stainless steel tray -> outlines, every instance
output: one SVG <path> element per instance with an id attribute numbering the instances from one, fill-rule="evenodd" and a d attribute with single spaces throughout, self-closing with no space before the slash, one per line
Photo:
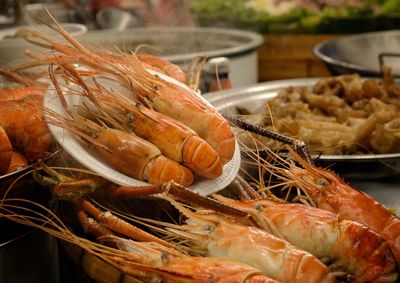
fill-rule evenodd
<path id="1" fill-rule="evenodd" d="M 326 155 L 314 156 L 316 162 L 319 166 L 331 168 L 342 176 L 347 180 L 369 180 L 382 178 L 396 175 L 400 175 L 400 153 L 393 154 L 349 155 Z M 252 111 L 259 109 L 266 101 L 274 98 L 279 91 L 290 86 L 296 87 L 313 85 L 318 80 L 315 78 L 308 78 L 306 79 L 297 79 L 274 81 L 257 84 L 242 88 L 227 90 L 204 94 L 204 97 L 218 110 L 225 113 L 237 114 L 236 106 L 240 106 Z"/>
<path id="2" fill-rule="evenodd" d="M 335 75 L 354 73 L 356 72 L 364 76 L 381 77 L 380 65 L 383 63 L 391 67 L 393 74 L 396 78 L 400 78 L 400 67 L 399 69 L 400 55 L 399 51 L 400 43 L 400 34 L 399 30 L 387 30 L 384 31 L 364 33 L 338 38 L 320 43 L 315 46 L 313 50 L 315 55 L 324 62 L 330 71 Z"/>

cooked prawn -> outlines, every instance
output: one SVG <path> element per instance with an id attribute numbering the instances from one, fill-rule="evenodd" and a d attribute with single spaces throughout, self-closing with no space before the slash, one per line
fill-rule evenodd
<path id="1" fill-rule="evenodd" d="M 166 197 L 181 213 L 187 217 L 186 224 L 181 226 L 169 224 L 167 229 L 174 233 L 174 237 L 181 237 L 188 241 L 188 248 L 195 250 L 208 256 L 239 261 L 253 266 L 272 278 L 284 282 L 335 282 L 334 276 L 329 272 L 329 268 L 312 255 L 263 230 L 250 226 L 238 224 L 231 220 L 222 216 L 209 211 L 204 213 L 190 211 L 178 203 Z"/>
<path id="2" fill-rule="evenodd" d="M 186 126 L 167 116 L 145 107 L 117 94 L 113 94 L 108 90 L 101 86 L 99 82 L 95 81 L 97 86 L 90 87 L 79 77 L 75 79 L 82 83 L 84 89 L 89 91 L 83 91 L 82 95 L 87 97 L 93 101 L 93 103 L 99 105 L 99 109 L 115 119 L 131 130 L 140 137 L 152 143 L 159 148 L 165 156 L 175 161 L 184 165 L 200 176 L 212 179 L 222 175 L 222 164 L 217 152 L 202 139 L 192 130 Z M 64 65 L 72 74 L 71 66 Z M 79 76 L 78 72 L 74 72 L 75 76 Z"/>
<path id="3" fill-rule="evenodd" d="M 118 70 L 118 72 L 126 73 L 126 77 L 118 78 L 124 80 L 126 85 L 128 83 L 134 96 L 141 96 L 137 99 L 146 99 L 154 109 L 179 121 L 191 128 L 217 151 L 224 165 L 233 157 L 235 146 L 235 141 L 233 132 L 228 122 L 214 109 L 209 106 L 198 98 L 189 90 L 167 81 L 152 75 L 149 73 L 133 60 L 131 60 L 131 64 L 123 70 Z"/>
<path id="4" fill-rule="evenodd" d="M 110 199 L 130 199 L 148 195 L 161 194 L 167 194 L 175 199 L 200 207 L 213 210 L 235 218 L 240 223 L 260 228 L 308 252 L 321 259 L 328 259 L 335 268 L 335 273 L 339 276 L 346 275 L 348 279 L 358 282 L 393 282 L 397 281 L 396 262 L 388 244 L 385 240 L 366 226 L 353 221 L 341 220 L 336 214 L 320 209 L 300 204 L 286 203 L 263 199 L 257 195 L 258 199 L 254 200 L 240 201 L 227 198 L 220 195 L 214 195 L 214 199 L 197 194 L 175 184 L 169 185 L 140 188 L 119 187 L 114 186 L 107 189 L 107 194 Z"/>
<path id="5" fill-rule="evenodd" d="M 181 122 L 191 128 L 217 151 L 223 164 L 227 163 L 233 156 L 235 148 L 235 142 L 234 135 L 228 122 L 214 109 L 193 94 L 191 90 L 181 87 L 152 75 L 142 67 L 140 60 L 134 56 L 127 58 L 130 64 L 113 64 L 113 60 L 109 60 L 109 56 L 102 56 L 85 47 L 65 31 L 61 26 L 56 24 L 55 29 L 73 46 L 67 46 L 56 42 L 39 33 L 31 32 L 37 37 L 47 42 L 48 44 L 41 43 L 37 41 L 29 40 L 33 43 L 52 50 L 56 50 L 68 56 L 75 55 L 76 59 L 75 63 L 81 64 L 88 68 L 92 69 L 99 74 L 108 75 L 111 80 L 121 82 L 124 86 L 132 91 L 132 95 L 138 100 L 160 112 L 169 116 Z M 53 63 L 57 64 L 58 58 L 54 57 Z"/>
<path id="6" fill-rule="evenodd" d="M 0 128 L 0 174 L 6 172 L 10 165 L 13 149 L 10 141 L 5 131 L 1 126 Z"/>
<path id="7" fill-rule="evenodd" d="M 49 153 L 53 140 L 43 116 L 42 111 L 42 96 L 30 95 L 22 99 L 18 100 L 11 100 L 0 102 L 0 126 L 4 129 L 11 141 L 15 149 L 22 153 L 29 163 L 45 157 Z"/>
<path id="8" fill-rule="evenodd" d="M 129 240 L 114 236 L 106 230 L 98 234 L 102 242 L 114 242 L 118 248 L 110 247 L 100 243 L 96 243 L 77 236 L 51 211 L 38 204 L 28 200 L 18 199 L 5 199 L 0 207 L 0 215 L 12 221 L 42 230 L 70 244 L 73 248 L 80 247 L 82 251 L 82 267 L 86 273 L 94 279 L 114 283 L 120 282 L 121 278 L 127 282 L 134 282 L 138 280 L 148 282 L 161 279 L 165 282 L 233 282 L 258 283 L 256 282 L 275 283 L 279 282 L 266 277 L 261 271 L 248 265 L 234 261 L 213 258 L 193 257 L 183 254 L 176 250 L 151 241 L 140 242 Z M 26 204 L 34 207 L 34 217 L 24 215 L 21 211 L 33 212 L 25 209 Z M 83 213 L 81 219 L 91 225 L 99 225 L 92 219 L 87 219 L 87 215 Z M 21 208 L 18 212 L 13 210 Z M 109 273 L 102 272 L 107 270 Z"/>
<path id="9" fill-rule="evenodd" d="M 257 226 L 281 238 L 321 259 L 327 258 L 331 260 L 334 265 L 350 273 L 348 277 L 357 282 L 397 282 L 396 261 L 387 242 L 380 236 L 366 226 L 353 221 L 340 219 L 338 215 L 328 211 L 301 204 L 285 203 L 264 199 L 244 201 L 237 201 L 217 195 L 214 197 L 245 211 L 251 215 Z"/>
<path id="10" fill-rule="evenodd" d="M 148 67 L 149 65 L 149 68 L 159 72 L 167 75 L 175 79 L 180 82 L 185 83 L 186 83 L 187 78 L 185 72 L 178 65 L 174 64 L 169 61 L 157 56 L 149 54 L 143 53 L 137 53 L 136 55 L 138 59 L 142 62 L 146 64 L 144 67 Z"/>
<path id="11" fill-rule="evenodd" d="M 251 266 L 235 261 L 206 257 L 194 257 L 186 255 L 174 249 L 169 244 L 157 239 L 153 241 L 144 241 L 143 237 L 140 242 L 130 240 L 118 237 L 102 225 L 109 227 L 105 222 L 98 223 L 95 219 L 89 218 L 83 210 L 79 212 L 80 223 L 84 226 L 86 231 L 94 235 L 103 243 L 111 243 L 119 249 L 130 253 L 131 257 L 135 262 L 148 265 L 139 267 L 133 263 L 133 267 L 153 273 L 158 274 L 167 282 L 202 282 L 234 282 L 278 282 L 263 275 L 262 272 Z M 125 235 L 130 234 L 132 238 L 138 240 L 138 235 L 143 235 L 143 231 L 129 224 L 124 221 L 124 229 L 119 228 L 117 231 Z M 86 201 L 80 200 L 81 203 L 85 203 L 85 211 L 92 211 L 94 206 Z M 89 212 L 98 219 L 101 219 L 99 210 L 95 207 L 95 212 Z M 135 233 L 131 233 L 123 232 L 123 230 L 131 230 L 134 228 Z M 121 263 L 125 263 L 129 266 L 128 262 L 120 260 Z M 121 220 L 119 219 L 111 222 L 114 223 Z M 110 228 L 114 230 L 115 224 Z M 148 240 L 152 237 L 144 237 Z"/>
<path id="12" fill-rule="evenodd" d="M 292 153 L 293 157 L 302 167 L 298 166 L 293 163 L 288 163 L 286 167 L 277 167 L 267 163 L 263 166 L 272 173 L 283 178 L 292 186 L 299 188 L 304 191 L 307 195 L 312 200 L 312 204 L 322 209 L 338 214 L 340 218 L 355 221 L 365 225 L 383 237 L 389 244 L 398 264 L 400 264 L 400 219 L 381 204 L 367 194 L 356 189 L 342 179 L 332 171 L 311 165 L 299 157 L 296 153 Z"/>

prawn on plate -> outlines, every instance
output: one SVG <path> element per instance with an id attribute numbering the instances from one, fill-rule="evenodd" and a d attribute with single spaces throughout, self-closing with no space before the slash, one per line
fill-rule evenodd
<path id="1" fill-rule="evenodd" d="M 149 142 L 134 135 L 121 130 L 103 127 L 89 120 L 77 116 L 73 119 L 68 120 L 54 114 L 48 113 L 54 117 L 49 117 L 49 123 L 62 128 L 69 130 L 92 146 L 96 153 L 118 171 L 131 177 L 154 184 L 158 184 L 173 180 L 184 185 L 188 185 L 192 184 L 194 177 L 190 170 L 176 162 L 164 156 L 156 146 Z"/>
<path id="2" fill-rule="evenodd" d="M 63 68 L 68 69 L 70 74 L 74 74 L 71 79 L 80 83 L 82 88 L 81 95 L 87 97 L 93 104 L 97 106 L 99 114 L 104 113 L 128 130 L 131 130 L 140 137 L 152 143 L 159 148 L 165 156 L 187 167 L 195 173 L 201 176 L 211 179 L 218 177 L 222 174 L 222 164 L 218 154 L 211 146 L 202 139 L 191 129 L 168 116 L 147 108 L 142 105 L 117 94 L 112 92 L 101 85 L 98 81 L 94 79 L 95 86 L 90 86 L 86 84 L 77 71 L 72 69 L 72 66 L 63 65 Z"/>
<path id="3" fill-rule="evenodd" d="M 1 126 L 0 129 L 0 173 L 3 173 L 7 171 L 10 165 L 11 160 L 13 151 L 13 148 L 8 136 L 5 131 Z"/>
<path id="4" fill-rule="evenodd" d="M 72 46 L 66 45 L 56 42 L 37 32 L 31 32 L 37 37 L 47 43 L 31 40 L 29 40 L 33 43 L 48 49 L 57 51 L 67 57 L 60 56 L 46 57 L 45 61 L 49 64 L 56 64 L 63 62 L 70 64 L 79 64 L 87 68 L 86 72 L 90 71 L 114 81 L 120 82 L 125 88 L 131 91 L 131 96 L 142 103 L 146 106 L 171 117 L 191 128 L 217 151 L 223 164 L 225 164 L 232 159 L 235 149 L 235 138 L 229 123 L 214 109 L 198 97 L 189 89 L 166 81 L 149 73 L 142 65 L 139 59 L 135 56 L 131 56 L 127 57 L 129 64 L 117 64 L 107 56 L 103 56 L 99 53 L 94 52 L 80 43 L 63 29 L 59 24 L 55 23 L 54 29 L 60 33 Z M 74 62 L 72 58 L 76 58 Z"/>

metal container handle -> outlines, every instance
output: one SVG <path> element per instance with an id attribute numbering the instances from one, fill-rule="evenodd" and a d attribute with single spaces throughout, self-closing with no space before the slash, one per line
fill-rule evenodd
<path id="1" fill-rule="evenodd" d="M 400 53 L 390 52 L 382 52 L 378 54 L 378 56 L 379 66 L 382 73 L 382 68 L 385 64 L 384 59 L 386 57 L 400 57 Z"/>

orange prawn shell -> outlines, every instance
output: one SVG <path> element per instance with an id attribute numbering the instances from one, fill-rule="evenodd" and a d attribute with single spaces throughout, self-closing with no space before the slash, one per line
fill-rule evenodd
<path id="1" fill-rule="evenodd" d="M 313 167 L 309 165 L 305 165 L 307 169 L 303 169 L 295 167 L 291 168 L 292 172 L 299 177 L 307 181 L 308 185 L 305 189 L 317 203 L 318 207 L 332 212 L 337 214 L 343 219 L 353 220 L 365 225 L 383 237 L 389 244 L 399 266 L 400 262 L 400 218 L 391 213 L 387 208 L 363 192 L 353 188 L 330 170 Z"/>
<path id="2" fill-rule="evenodd" d="M 121 172 L 136 179 L 143 180 L 143 175 L 145 167 L 150 160 L 160 155 L 161 153 L 158 149 L 145 140 L 138 138 L 132 138 L 131 134 L 117 130 L 112 129 L 108 129 L 105 131 L 100 131 L 99 135 L 96 139 L 108 149 L 96 146 L 96 150 L 104 159 Z"/>
<path id="3" fill-rule="evenodd" d="M 293 242 L 293 244 L 307 250 L 302 244 L 309 239 L 318 242 L 318 245 L 322 245 L 323 241 L 317 239 L 310 226 L 321 222 L 325 223 L 332 229 L 332 233 L 338 230 L 337 241 L 325 247 L 326 254 L 315 255 L 321 258 L 329 255 L 350 271 L 361 281 L 369 281 L 396 273 L 396 262 L 388 244 L 381 236 L 374 232 L 366 226 L 353 221 L 341 220 L 338 215 L 325 210 L 320 209 L 299 204 L 281 204 L 268 201 L 252 201 L 253 205 L 263 204 L 263 214 L 274 223 L 278 226 L 292 226 L 296 230 L 291 234 L 297 233 L 299 242 Z M 291 232 L 289 230 L 284 235 Z M 321 228 L 324 226 L 319 224 Z M 296 224 L 301 226 L 300 228 Z"/>
<path id="4" fill-rule="evenodd" d="M 28 162 L 27 161 L 23 155 L 17 152 L 13 152 L 11 157 L 11 161 L 6 173 L 6 174 L 18 171 L 28 166 Z"/>
<path id="5" fill-rule="evenodd" d="M 333 276 L 329 273 L 329 269 L 315 257 L 308 253 L 296 248 L 287 242 L 280 239 L 262 230 L 252 227 L 237 224 L 231 225 L 220 224 L 214 231 L 213 237 L 217 239 L 216 246 L 208 247 L 215 250 L 217 254 L 219 249 L 225 249 L 228 247 L 241 247 L 241 249 L 236 250 L 238 258 L 246 258 L 246 253 L 267 253 L 271 254 L 271 263 L 268 268 L 270 269 L 266 274 L 282 282 L 336 282 Z M 268 266 L 254 259 L 251 264 L 258 269 L 263 270 L 259 265 Z M 230 256 L 234 255 L 235 251 L 231 248 Z M 252 246 L 249 246 L 245 243 L 252 243 Z M 212 252 L 210 256 L 215 256 Z"/>
<path id="6" fill-rule="evenodd" d="M 29 87 L 21 87 L 19 88 L 5 88 L 0 91 L 0 101 L 19 100 L 23 99 L 28 96 L 33 95 L 43 96 L 44 92 L 42 89 L 35 88 Z"/>
<path id="7" fill-rule="evenodd" d="M 217 152 L 207 143 L 196 134 L 193 130 L 171 118 L 162 114 L 148 109 L 144 107 L 139 107 L 139 111 L 134 111 L 135 115 L 135 121 L 130 124 L 133 130 L 140 136 L 158 146 L 164 155 L 180 163 L 182 163 L 194 172 L 201 176 L 212 179 L 218 177 L 222 174 L 222 163 Z"/>
<path id="8" fill-rule="evenodd" d="M 173 161 L 163 156 L 158 148 L 149 142 L 145 140 L 122 131 L 111 129 L 101 131 L 96 139 L 100 144 L 104 145 L 107 149 L 97 146 L 95 148 L 99 155 L 119 171 L 136 179 L 149 181 L 150 183 L 157 184 L 173 180 L 179 183 L 181 182 L 187 185 L 193 182 L 193 175 L 188 169 Z"/>
<path id="9" fill-rule="evenodd" d="M 0 126 L 4 128 L 12 143 L 17 150 L 21 151 L 29 163 L 45 157 L 49 153 L 53 140 L 43 116 L 42 108 L 43 96 L 31 95 L 18 100 L 3 101 L 0 105 Z"/>
<path id="10" fill-rule="evenodd" d="M 191 171 L 178 163 L 171 160 L 162 155 L 161 155 L 150 161 L 144 172 L 144 176 L 150 183 L 155 184 L 161 184 L 165 183 L 169 181 L 173 181 L 184 186 L 188 186 L 192 184 L 194 180 L 194 177 Z"/>
<path id="11" fill-rule="evenodd" d="M 143 54 L 136 54 L 136 55 L 140 61 L 144 63 L 152 69 L 161 73 L 163 73 L 175 79 L 180 82 L 185 83 L 186 83 L 187 78 L 185 73 L 178 65 L 174 64 L 169 61 L 153 55 L 147 54 L 141 53 Z"/>
<path id="12" fill-rule="evenodd" d="M 326 188 L 322 190 L 319 196 L 319 203 L 321 208 L 334 212 L 340 215 L 342 218 L 354 220 L 366 225 L 381 235 L 388 241 L 396 258 L 398 264 L 400 264 L 400 219 L 391 213 L 382 205 L 366 194 L 357 190 L 352 189 L 342 181 L 335 183 L 331 181 Z"/>
<path id="13" fill-rule="evenodd" d="M 264 275 L 256 269 L 248 265 L 233 261 L 228 260 L 216 259 L 208 257 L 199 258 L 185 257 L 171 262 L 159 269 L 166 271 L 174 272 L 176 275 L 163 275 L 164 282 L 204 282 L 235 283 L 245 282 L 250 283 L 278 283 L 278 281 L 271 279 Z"/>
<path id="14" fill-rule="evenodd" d="M 12 159 L 13 149 L 10 141 L 5 131 L 1 126 L 0 129 L 0 173 L 2 173 L 6 172 L 10 165 L 11 159 Z"/>
<path id="15" fill-rule="evenodd" d="M 181 122 L 192 129 L 215 149 L 218 153 L 224 165 L 231 160 L 234 154 L 235 148 L 235 141 L 234 134 L 228 122 L 214 109 L 208 106 L 193 94 L 189 93 L 189 91 L 172 83 L 167 82 L 158 80 L 158 89 L 153 92 L 150 96 L 153 103 L 153 107 L 158 111 L 167 115 Z"/>

